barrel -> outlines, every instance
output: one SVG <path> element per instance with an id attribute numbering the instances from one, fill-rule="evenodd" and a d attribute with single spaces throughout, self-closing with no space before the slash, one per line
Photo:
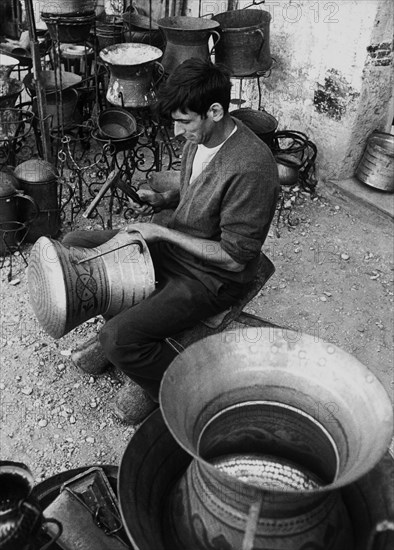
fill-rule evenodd
<path id="1" fill-rule="evenodd" d="M 365 150 L 355 172 L 356 177 L 363 183 L 367 185 L 386 192 L 394 192 L 394 135 L 381 132 L 375 131 L 368 137 Z"/>

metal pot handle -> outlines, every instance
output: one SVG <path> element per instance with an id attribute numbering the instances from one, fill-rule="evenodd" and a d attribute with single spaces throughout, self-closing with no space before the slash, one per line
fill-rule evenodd
<path id="1" fill-rule="evenodd" d="M 158 77 L 153 83 L 153 87 L 156 87 L 157 85 L 162 79 L 165 73 L 165 71 L 164 67 L 160 62 L 156 61 L 155 60 L 154 64 L 158 69 Z"/>
<path id="2" fill-rule="evenodd" d="M 217 45 L 220 40 L 221 36 L 219 32 L 215 30 L 211 30 L 210 32 L 212 37 L 216 36 L 216 42 L 214 38 L 213 37 L 214 42 L 212 47 L 209 53 L 210 56 L 214 50 L 216 45 Z"/>
<path id="3" fill-rule="evenodd" d="M 30 196 L 23 193 L 23 192 L 19 192 L 15 194 L 15 197 L 25 199 L 31 202 L 34 208 L 34 212 L 32 217 L 28 221 L 27 219 L 25 223 L 30 225 L 31 224 L 35 221 L 40 213 L 40 209 L 38 205 L 34 199 Z"/>
<path id="4" fill-rule="evenodd" d="M 55 525 L 57 528 L 57 532 L 52 535 L 51 536 L 51 540 L 50 540 L 39 549 L 40 550 L 48 550 L 53 547 L 52 546 L 59 538 L 63 532 L 63 528 L 61 522 L 53 518 L 45 518 L 43 524 L 44 528 L 46 524 L 51 523 Z"/>
<path id="5" fill-rule="evenodd" d="M 259 33 L 261 36 L 261 42 L 258 53 L 257 54 L 257 58 L 259 58 L 262 49 L 265 42 L 265 36 L 262 30 L 263 29 L 256 29 L 255 32 Z"/>

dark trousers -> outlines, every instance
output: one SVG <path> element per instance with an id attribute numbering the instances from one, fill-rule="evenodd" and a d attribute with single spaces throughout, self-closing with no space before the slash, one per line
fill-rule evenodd
<path id="1" fill-rule="evenodd" d="M 197 279 L 176 270 L 167 255 L 160 255 L 160 242 L 149 246 L 155 270 L 157 284 L 154 292 L 147 298 L 138 304 L 121 312 L 108 320 L 100 331 L 99 338 L 105 354 L 109 361 L 147 391 L 153 399 L 157 401 L 161 378 L 177 353 L 164 339 L 186 329 L 191 328 L 201 321 L 226 309 L 240 298 L 240 288 L 223 284 L 217 295 L 210 291 Z M 93 247 L 102 244 L 114 236 L 118 231 L 75 231 L 65 236 L 63 242 L 64 246 Z"/>

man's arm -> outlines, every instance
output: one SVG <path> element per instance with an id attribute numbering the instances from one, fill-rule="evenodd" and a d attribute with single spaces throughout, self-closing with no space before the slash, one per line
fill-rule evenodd
<path id="1" fill-rule="evenodd" d="M 126 226 L 126 231 L 130 233 L 138 231 L 147 243 L 152 242 L 165 241 L 180 247 L 187 252 L 199 259 L 226 270 L 237 272 L 244 270 L 244 264 L 241 264 L 232 259 L 230 255 L 221 247 L 219 242 L 214 241 L 191 236 L 187 234 L 155 224 L 149 223 L 137 223 Z"/>

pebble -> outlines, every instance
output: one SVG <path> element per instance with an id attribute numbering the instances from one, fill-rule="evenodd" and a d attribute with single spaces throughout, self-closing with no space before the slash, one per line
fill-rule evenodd
<path id="1" fill-rule="evenodd" d="M 41 427 L 46 427 L 48 423 L 47 420 L 43 419 L 41 419 L 40 421 L 39 419 L 38 425 Z"/>
<path id="2" fill-rule="evenodd" d="M 71 423 L 69 424 L 74 424 L 76 423 L 76 419 L 75 416 L 70 416 L 69 422 Z"/>
<path id="3" fill-rule="evenodd" d="M 10 281 L 9 284 L 15 286 L 19 284 L 20 284 L 21 280 L 20 282 L 20 279 L 14 279 Z"/>
<path id="4" fill-rule="evenodd" d="M 325 302 L 327 301 L 327 298 L 325 296 L 321 296 L 320 299 L 320 301 Z"/>
<path id="5" fill-rule="evenodd" d="M 33 393 L 33 389 L 30 387 L 24 387 L 26 388 L 22 388 L 21 391 L 24 395 L 31 395 Z"/>
<path id="6" fill-rule="evenodd" d="M 5 388 L 5 384 L 4 383 L 0 383 L 0 390 L 4 390 Z"/>
<path id="7" fill-rule="evenodd" d="M 341 257 L 340 255 L 341 259 L 342 259 L 346 261 L 350 259 L 350 256 L 346 253 L 341 253 Z"/>
<path id="8" fill-rule="evenodd" d="M 330 292 L 326 291 L 324 291 L 324 294 L 329 297 L 333 296 L 332 295 Z"/>
<path id="9" fill-rule="evenodd" d="M 89 436 L 87 437 L 86 438 L 86 442 L 88 443 L 92 443 L 92 445 L 95 441 L 94 437 Z"/>
<path id="10" fill-rule="evenodd" d="M 62 372 L 63 371 L 64 371 L 66 367 L 65 366 L 63 363 L 60 363 L 57 367 L 58 371 Z"/>
<path id="11" fill-rule="evenodd" d="M 71 349 L 67 349 L 69 350 L 62 350 L 61 349 L 60 354 L 67 357 L 71 356 L 72 352 Z"/>

